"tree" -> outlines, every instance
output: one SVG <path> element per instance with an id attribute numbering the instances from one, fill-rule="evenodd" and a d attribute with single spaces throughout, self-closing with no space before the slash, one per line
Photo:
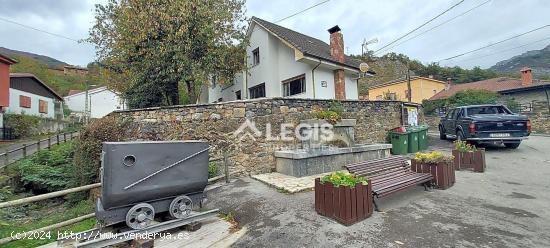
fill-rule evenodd
<path id="1" fill-rule="evenodd" d="M 196 102 L 202 85 L 206 84 L 214 77 L 220 82 L 230 82 L 236 72 L 243 70 L 246 44 L 245 37 L 246 18 L 244 14 L 244 0 L 203 0 L 199 1 L 183 0 L 110 0 L 106 5 L 96 5 L 94 25 L 90 31 L 89 41 L 96 45 L 98 61 L 109 71 L 110 81 L 113 87 L 124 94 L 130 107 L 134 108 L 180 104 L 179 92 L 185 92 L 191 102 Z M 179 85 L 185 86 L 184 90 L 179 89 Z"/>

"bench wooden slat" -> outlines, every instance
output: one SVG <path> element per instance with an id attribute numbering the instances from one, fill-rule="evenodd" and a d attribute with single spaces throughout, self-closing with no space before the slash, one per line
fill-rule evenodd
<path id="1" fill-rule="evenodd" d="M 402 156 L 394 156 L 391 157 L 365 161 L 344 166 L 349 172 L 359 176 L 369 176 L 369 181 L 372 185 L 373 192 L 378 198 L 392 194 L 413 186 L 432 181 L 432 174 L 414 172 L 410 170 L 409 165 L 406 158 Z"/>

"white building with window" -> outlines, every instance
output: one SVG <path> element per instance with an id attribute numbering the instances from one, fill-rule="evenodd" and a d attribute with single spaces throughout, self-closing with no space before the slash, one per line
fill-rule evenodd
<path id="1" fill-rule="evenodd" d="M 112 112 L 116 110 L 122 110 L 126 109 L 125 104 L 122 98 L 117 93 L 110 90 L 105 86 L 103 87 L 95 88 L 88 91 L 88 104 L 90 116 L 92 118 L 99 118 L 103 117 Z M 82 116 L 85 110 L 86 99 L 86 95 L 85 91 L 79 91 L 71 90 L 68 96 L 64 97 L 65 102 L 68 107 L 74 115 L 78 116 Z"/>
<path id="2" fill-rule="evenodd" d="M 62 119 L 63 115 L 62 107 L 63 103 L 63 98 L 45 83 L 32 74 L 28 73 L 10 73 L 9 103 L 9 107 L 5 108 L 7 113 L 21 114 L 38 116 L 43 118 Z"/>
<path id="3" fill-rule="evenodd" d="M 221 85 L 214 81 L 208 88 L 203 88 L 200 102 L 207 103 L 266 97 L 294 97 L 299 98 L 322 99 L 355 100 L 359 98 L 358 93 L 359 66 L 361 62 L 345 55 L 343 36 L 338 26 L 329 29 L 330 37 L 330 44 L 309 36 L 294 31 L 258 18 L 252 17 L 247 33 L 250 42 L 247 52 L 248 71 L 238 75 L 232 83 Z"/>

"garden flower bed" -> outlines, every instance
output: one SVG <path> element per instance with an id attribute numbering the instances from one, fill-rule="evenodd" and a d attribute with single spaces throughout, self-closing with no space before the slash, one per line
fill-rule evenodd
<path id="1" fill-rule="evenodd" d="M 445 155 L 440 152 L 431 152 L 429 153 L 416 153 L 415 158 L 411 160 L 411 170 L 415 172 L 422 173 L 428 173 L 432 174 L 433 178 L 432 183 L 436 188 L 444 190 L 449 188 L 453 186 L 456 180 L 455 177 L 455 170 L 453 164 L 453 156 L 449 156 Z"/>
<path id="2" fill-rule="evenodd" d="M 337 172 L 320 178 L 315 179 L 315 210 L 319 214 L 335 220 L 340 223 L 347 226 L 370 217 L 373 212 L 373 197 L 371 184 L 363 177 L 357 177 L 348 173 L 341 172 Z"/>
<path id="3" fill-rule="evenodd" d="M 473 169 L 474 172 L 484 172 L 486 168 L 485 153 L 485 149 L 481 148 L 477 148 L 464 142 L 458 141 L 455 144 L 455 149 L 451 150 L 454 157 L 454 165 L 456 170 L 467 169 Z"/>

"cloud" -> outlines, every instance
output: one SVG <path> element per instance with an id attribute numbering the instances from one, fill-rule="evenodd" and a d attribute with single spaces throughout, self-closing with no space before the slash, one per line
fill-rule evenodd
<path id="1" fill-rule="evenodd" d="M 417 0 L 382 1 L 375 0 L 333 0 L 278 24 L 328 42 L 327 29 L 338 24 L 343 30 L 346 49 L 351 54 L 360 54 L 363 39 L 379 38 L 379 43 L 370 45 L 369 49 L 378 49 L 437 15 L 460 0 L 441 1 Z M 548 24 L 546 16 L 550 11 L 550 4 L 544 0 L 494 0 L 489 3 L 438 28 L 390 50 L 406 54 L 425 63 L 436 61 L 498 41 L 543 25 Z M 0 16 L 24 24 L 77 39 L 86 38 L 94 20 L 93 13 L 94 4 L 107 1 L 81 0 L 0 0 L 1 11 Z M 85 65 L 96 57 L 92 45 L 84 45 L 3 22 L 0 26 L 0 46 L 47 55 L 71 64 Z M 452 66 L 458 65 L 470 68 L 477 65 L 488 67 L 500 61 L 530 50 L 540 49 L 549 44 L 549 40 L 504 53 L 497 52 L 539 40 L 550 36 L 550 28 L 539 31 L 481 51 L 449 61 L 445 61 L 440 64 Z M 269 21 L 278 20 L 320 2 L 322 0 L 276 0 L 272 1 L 258 0 L 247 0 L 246 7 L 248 16 L 256 16 Z M 419 31 L 426 30 L 467 10 L 486 0 L 465 0 L 462 4 Z"/>

